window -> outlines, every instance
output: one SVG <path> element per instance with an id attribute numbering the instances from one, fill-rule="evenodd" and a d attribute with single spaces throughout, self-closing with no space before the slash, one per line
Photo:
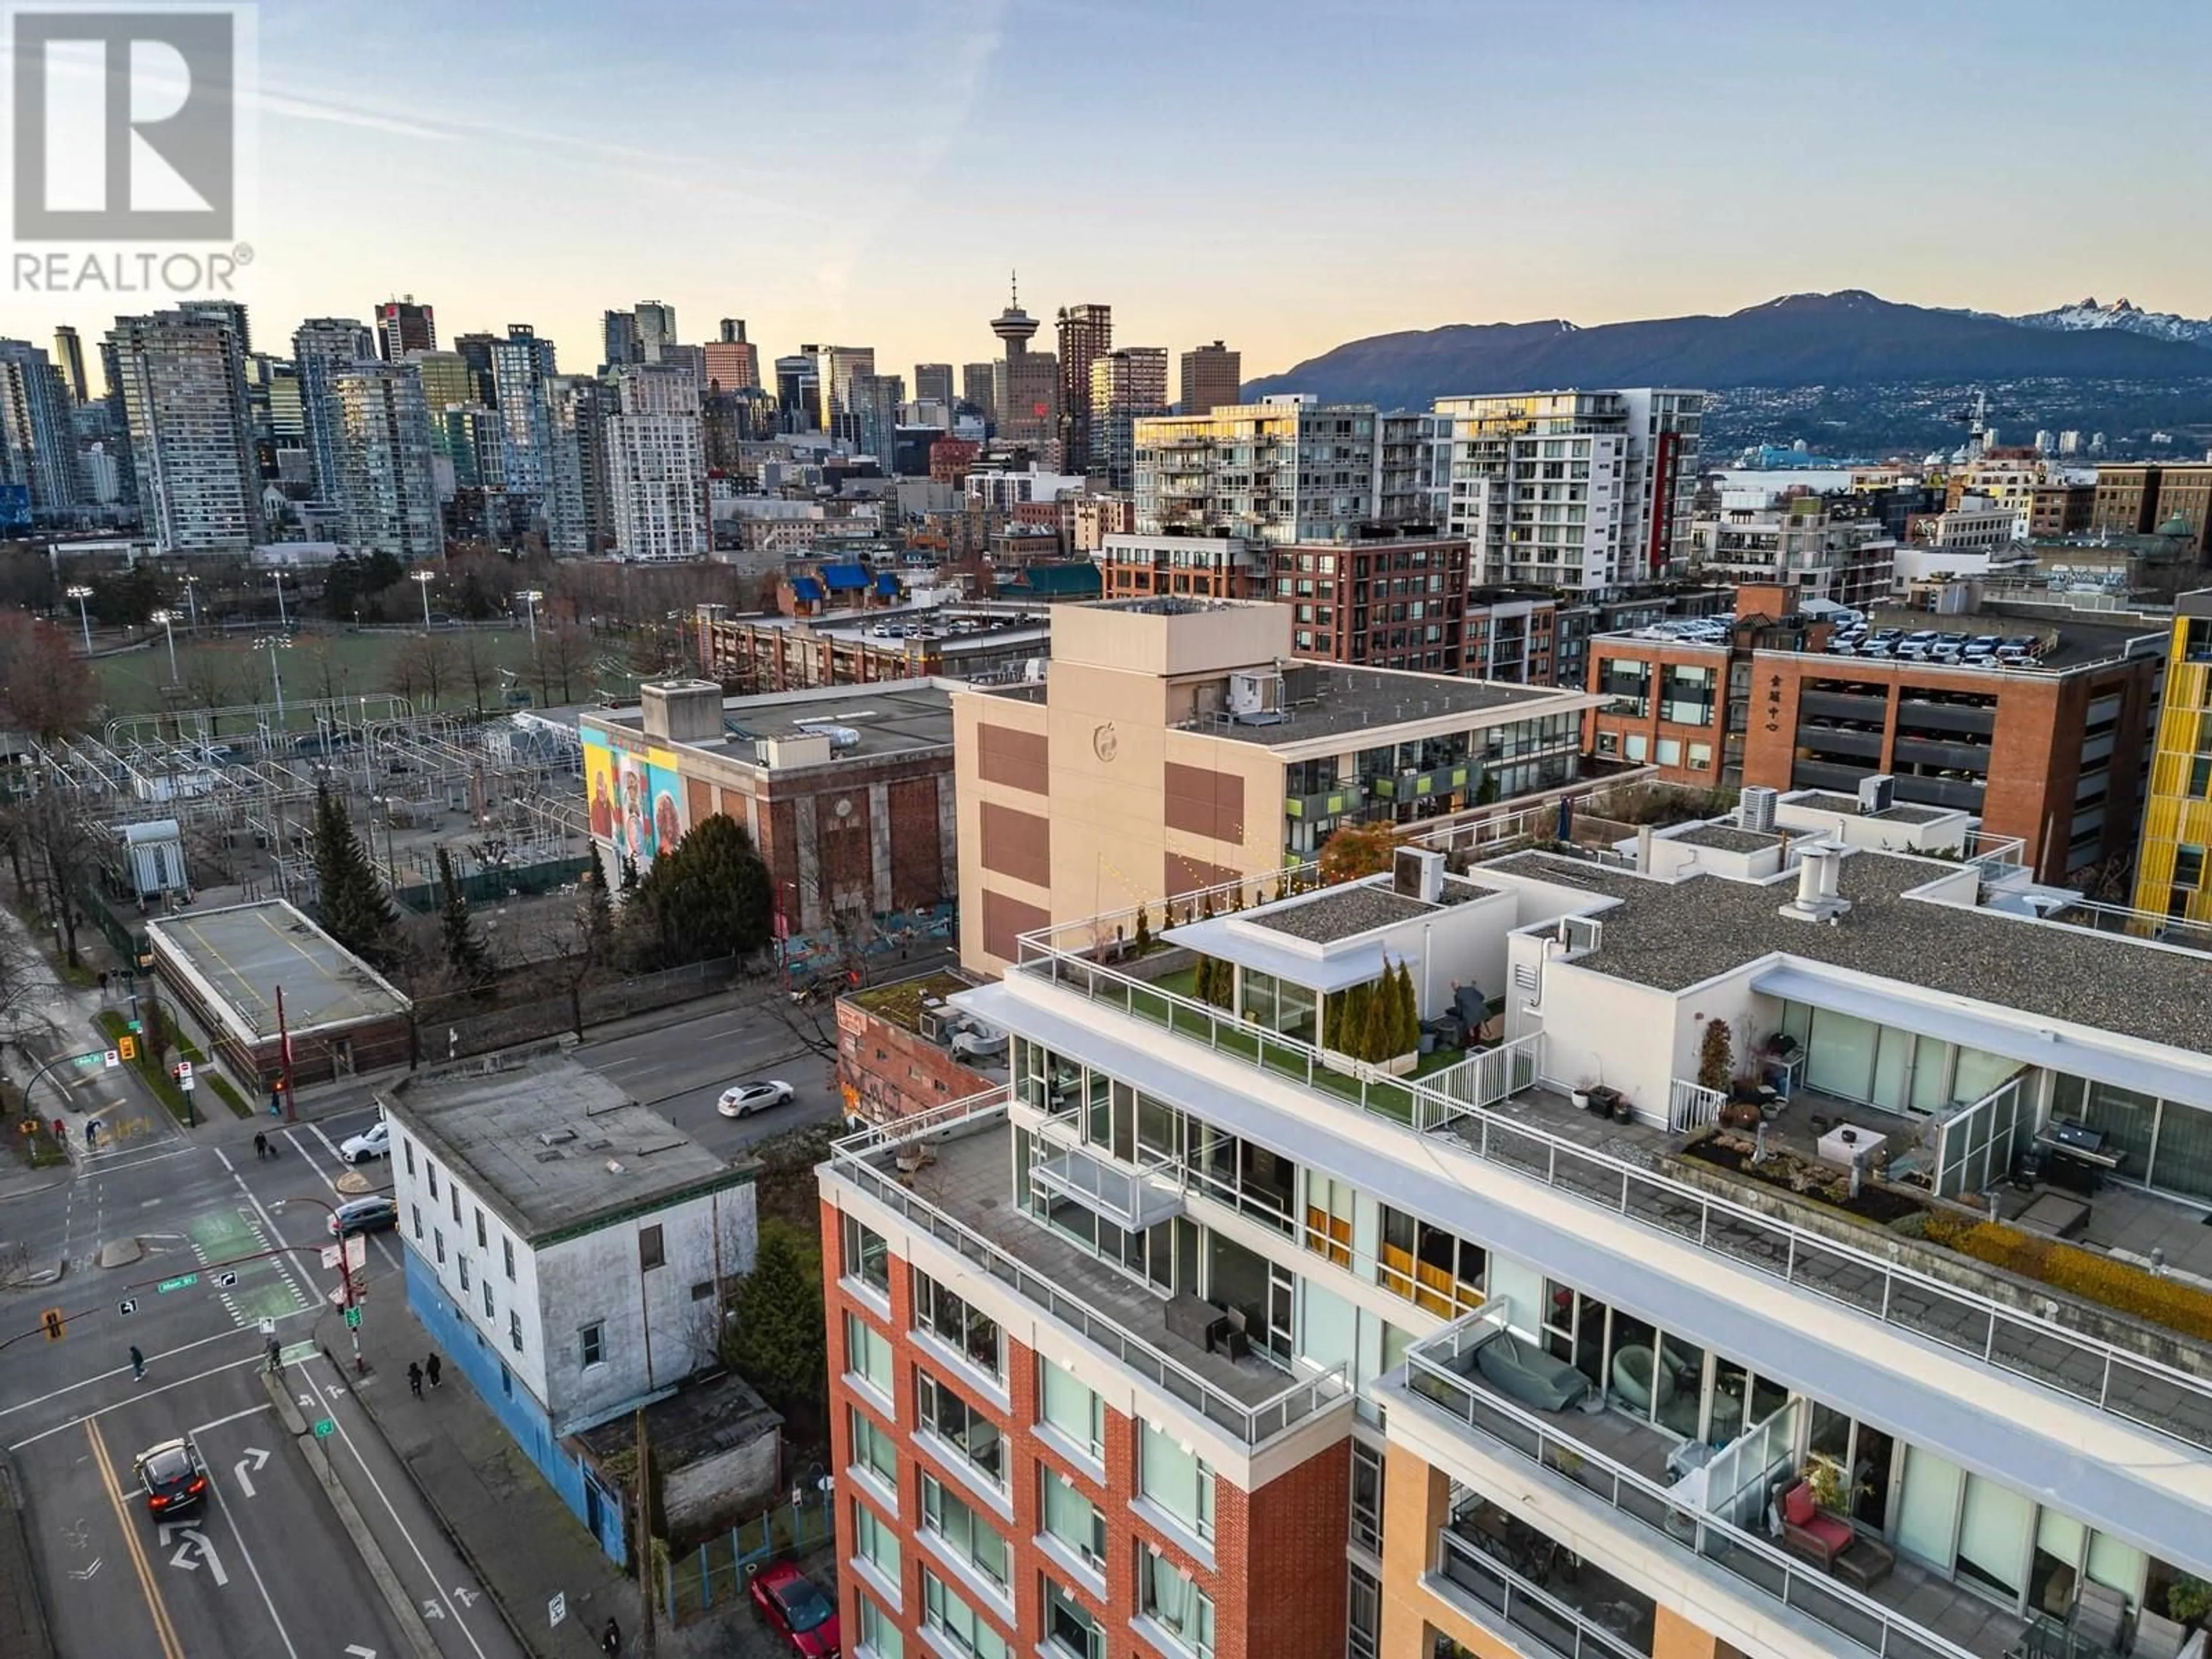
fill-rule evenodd
<path id="1" fill-rule="evenodd" d="M 502 1248 L 506 1275 L 511 1282 L 516 1279 L 516 1261 L 513 1238 L 502 1236 Z"/>
<path id="2" fill-rule="evenodd" d="M 1145 1498 L 1200 1539 L 1211 1542 L 1213 1528 L 1213 1474 L 1209 1466 L 1188 1446 L 1182 1445 L 1147 1422 L 1142 1425 L 1139 1488 Z"/>
<path id="3" fill-rule="evenodd" d="M 594 1322 L 580 1328 L 580 1364 L 586 1368 L 605 1363 L 604 1322 Z"/>
<path id="4" fill-rule="evenodd" d="M 883 1575 L 892 1587 L 902 1584 L 899 1540 L 893 1528 L 878 1518 L 869 1506 L 855 1498 L 852 1504 L 855 1559 L 867 1563 Z"/>
<path id="5" fill-rule="evenodd" d="M 1716 671 L 1710 665 L 1669 664 L 1662 668 L 1660 719 L 1672 723 L 1705 726 L 1712 723 Z"/>
<path id="6" fill-rule="evenodd" d="M 1072 1594 L 1049 1577 L 1044 1580 L 1045 1621 L 1048 1643 L 1073 1659 L 1105 1659 L 1105 1642 L 1097 1620 Z"/>
<path id="7" fill-rule="evenodd" d="M 423 1237 L 423 1227 L 420 1206 L 410 1205 L 410 1216 L 413 1236 L 418 1242 Z"/>
<path id="8" fill-rule="evenodd" d="M 1202 1659 L 1211 1659 L 1213 1642 L 1213 1610 L 1210 1599 L 1173 1562 L 1149 1546 L 1140 1546 L 1138 1557 L 1139 1606 L 1142 1613 L 1185 1650 Z"/>
<path id="9" fill-rule="evenodd" d="M 488 1322 L 496 1320 L 492 1285 L 490 1279 L 487 1278 L 482 1281 L 480 1285 L 484 1317 Z"/>
<path id="10" fill-rule="evenodd" d="M 1008 1583 L 1009 1556 L 1005 1539 L 956 1493 L 948 1490 L 933 1476 L 925 1474 L 922 1479 L 922 1500 L 925 1529 L 936 1534 L 955 1557 L 975 1569 L 986 1580 L 1003 1593 Z"/>
<path id="11" fill-rule="evenodd" d="M 2188 790 L 2189 796 L 2195 799 L 2204 799 L 2212 794 L 2212 756 L 2197 756 L 2191 758 Z"/>
<path id="12" fill-rule="evenodd" d="M 1686 765 L 1691 770 L 1707 771 L 1712 769 L 1712 749 L 1711 744 L 1693 741 L 1688 744 L 1686 752 Z"/>
<path id="13" fill-rule="evenodd" d="M 2173 870 L 2172 884 L 2177 888 L 2192 890 L 2202 886 L 2205 863 L 2205 848 L 2197 845 L 2183 844 L 2177 847 Z"/>
<path id="14" fill-rule="evenodd" d="M 456 1258 L 459 1274 L 459 1289 L 465 1294 L 471 1287 L 469 1259 L 457 1251 Z"/>
<path id="15" fill-rule="evenodd" d="M 509 1332 L 510 1346 L 516 1353 L 524 1352 L 524 1341 L 522 1323 L 518 1311 L 510 1310 Z"/>
<path id="16" fill-rule="evenodd" d="M 458 1230 L 462 1221 L 460 1195 L 458 1184 L 449 1182 L 448 1192 L 452 1218 Z"/>
<path id="17" fill-rule="evenodd" d="M 1680 739 L 1661 736 L 1656 741 L 1655 759 L 1661 767 L 1680 767 L 1681 761 L 1682 745 Z"/>
<path id="18" fill-rule="evenodd" d="M 439 1194 L 438 1170 L 435 1164 L 426 1161 L 428 1192 L 430 1197 L 434 1202 Z"/>
<path id="19" fill-rule="evenodd" d="M 853 1467 L 873 1477 L 895 1493 L 897 1488 L 896 1452 L 890 1436 L 857 1407 L 848 1407 L 851 1431 Z"/>
<path id="20" fill-rule="evenodd" d="M 416 1175 L 416 1165 L 413 1145 L 403 1136 L 399 1138 L 406 1172 L 410 1177 Z"/>
<path id="21" fill-rule="evenodd" d="M 925 1599 L 924 1625 L 944 1637 L 950 1646 L 976 1659 L 1006 1659 L 1008 1650 L 1004 1639 L 935 1574 L 925 1569 L 922 1574 Z"/>
<path id="22" fill-rule="evenodd" d="M 843 1249 L 842 1273 L 888 1297 L 888 1249 L 884 1237 L 848 1213 L 842 1218 Z"/>
<path id="23" fill-rule="evenodd" d="M 921 1426 L 958 1454 L 991 1486 L 1002 1488 L 1004 1482 L 1003 1446 L 998 1428 L 956 1393 L 926 1373 L 917 1373 L 918 1413 Z"/>
<path id="24" fill-rule="evenodd" d="M 488 1249 L 487 1226 L 484 1212 L 480 1206 L 474 1212 L 476 1239 L 478 1249 Z"/>
<path id="25" fill-rule="evenodd" d="M 847 1369 L 848 1373 L 862 1379 L 888 1400 L 893 1394 L 893 1358 L 890 1341 L 857 1316 L 848 1311 L 845 1316 L 847 1346 Z"/>
<path id="26" fill-rule="evenodd" d="M 872 1656 L 873 1659 L 903 1659 L 902 1632 L 885 1613 L 868 1596 L 864 1594 L 858 1596 L 860 1630 L 859 1642 L 860 1650 Z"/>
<path id="27" fill-rule="evenodd" d="M 689 1298 L 695 1303 L 706 1301 L 713 1297 L 715 1287 L 712 1280 L 696 1281 L 690 1287 Z"/>
<path id="28" fill-rule="evenodd" d="M 1041 1468 L 1042 1485 L 1042 1512 L 1044 1533 L 1064 1546 L 1091 1568 L 1103 1572 L 1106 1539 L 1105 1519 L 1094 1504 L 1067 1480 L 1048 1466 Z"/>
<path id="29" fill-rule="evenodd" d="M 641 1270 L 650 1270 L 665 1265 L 665 1254 L 663 1228 L 659 1224 L 655 1224 L 641 1228 L 638 1236 L 640 1266 Z"/>
<path id="30" fill-rule="evenodd" d="M 1649 759 L 1649 738 L 1645 733 L 1626 733 L 1624 738 L 1624 757 L 1632 762 L 1642 764 Z"/>
<path id="31" fill-rule="evenodd" d="M 1384 1463 L 1381 1449 L 1355 1438 L 1351 1449 L 1350 1535 L 1354 1545 L 1380 1557 L 1382 1536 L 1382 1504 Z"/>
<path id="32" fill-rule="evenodd" d="M 437 1264 L 442 1267 L 446 1261 L 446 1250 L 441 1231 L 434 1229 L 432 1232 L 434 1257 Z"/>
<path id="33" fill-rule="evenodd" d="M 1349 1573 L 1349 1611 L 1346 1659 L 1376 1659 L 1378 1650 L 1380 1588 L 1378 1580 L 1363 1569 L 1354 1565 Z"/>
<path id="34" fill-rule="evenodd" d="M 1042 1359 L 1042 1422 L 1057 1431 L 1080 1451 L 1094 1460 L 1103 1458 L 1105 1412 L 1102 1398 L 1063 1367 L 1048 1359 Z"/>
<path id="35" fill-rule="evenodd" d="M 915 1275 L 915 1325 L 952 1346 L 973 1364 L 995 1378 L 1003 1378 L 1001 1340 L 998 1324 L 927 1276 L 917 1272 Z"/>

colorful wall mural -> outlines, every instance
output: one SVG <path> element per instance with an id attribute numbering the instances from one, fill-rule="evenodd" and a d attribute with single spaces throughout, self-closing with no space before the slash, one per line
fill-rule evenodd
<path id="1" fill-rule="evenodd" d="M 684 790 L 673 752 L 653 747 L 642 754 L 608 747 L 602 734 L 587 729 L 584 733 L 584 773 L 590 829 L 594 840 L 608 843 L 643 872 L 662 851 L 673 847 L 689 828 Z"/>

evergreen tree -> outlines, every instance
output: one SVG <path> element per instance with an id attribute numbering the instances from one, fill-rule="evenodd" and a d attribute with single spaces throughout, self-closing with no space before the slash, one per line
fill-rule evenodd
<path id="1" fill-rule="evenodd" d="M 1141 902 L 1137 910 L 1134 923 L 1134 941 L 1138 954 L 1141 956 L 1149 951 L 1152 938 L 1148 908 Z"/>
<path id="2" fill-rule="evenodd" d="M 672 849 L 665 849 L 632 892 L 623 918 L 628 945 L 641 966 L 656 969 L 753 953 L 771 938 L 771 889 L 768 872 L 744 826 L 718 812 L 693 827 Z"/>
<path id="3" fill-rule="evenodd" d="M 826 1392 L 826 1352 L 823 1295 L 818 1273 L 811 1271 L 793 1230 L 786 1223 L 769 1221 L 759 1226 L 755 1267 L 733 1295 L 722 1345 L 722 1358 L 777 1408 L 788 1411 L 793 1403 L 823 1399 Z"/>
<path id="4" fill-rule="evenodd" d="M 605 963 L 611 954 L 616 937 L 616 919 L 611 902 L 596 860 L 585 871 L 580 879 L 584 940 L 588 955 L 595 963 Z"/>
<path id="5" fill-rule="evenodd" d="M 343 805 L 325 782 L 319 782 L 311 836 L 311 855 L 318 882 L 318 907 L 322 925 L 337 942 L 380 971 L 396 966 L 401 956 L 397 914 L 355 832 Z"/>
<path id="6" fill-rule="evenodd" d="M 1394 1042 L 1385 1058 L 1393 1058 L 1418 1050 L 1420 1040 L 1419 1002 L 1407 963 L 1401 959 L 1397 966 L 1394 987 L 1396 1019 L 1394 1032 Z"/>
<path id="7" fill-rule="evenodd" d="M 437 873 L 444 896 L 441 916 L 441 945 L 447 964 L 459 982 L 471 988 L 483 988 L 493 977 L 496 968 L 487 944 L 476 926 L 465 894 L 455 874 L 448 850 L 441 845 L 436 854 Z"/>

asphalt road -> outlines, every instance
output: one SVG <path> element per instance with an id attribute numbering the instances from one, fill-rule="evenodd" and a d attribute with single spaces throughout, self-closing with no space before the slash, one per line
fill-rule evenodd
<path id="1" fill-rule="evenodd" d="M 149 1655 L 166 1659 L 392 1659 L 404 1652 L 386 1602 L 269 1398 L 263 1379 L 264 1320 L 285 1346 L 287 1387 L 308 1422 L 331 1424 L 322 1448 L 434 1639 L 449 1659 L 520 1659 L 520 1652 L 351 1395 L 348 1370 L 314 1351 L 309 1328 L 337 1276 L 322 1265 L 328 1203 L 386 1183 L 380 1164 L 349 1171 L 336 1158 L 336 1144 L 370 1119 L 366 1112 L 322 1124 L 271 1129 L 280 1155 L 258 1163 L 249 1140 L 198 1145 L 155 1132 L 82 1160 L 64 1186 L 0 1201 L 0 1240 L 22 1239 L 65 1262 L 58 1282 L 0 1295 L 0 1431 L 25 1492 L 35 1559 L 64 1659 Z M 158 1528 L 133 1492 L 132 1457 L 153 1443 L 188 1431 L 200 1445 L 213 1495 L 188 1527 Z M 372 1239 L 361 1282 L 368 1304 L 402 1295 L 395 1245 Z M 49 1306 L 69 1315 L 63 1340 L 45 1340 L 39 1316 Z M 149 1362 L 143 1382 L 134 1382 L 127 1357 L 135 1343 Z M 101 1245 L 134 1259 L 101 1267 Z"/>
<path id="2" fill-rule="evenodd" d="M 720 1156 L 735 1157 L 760 1139 L 841 1116 L 842 1107 L 834 1080 L 836 1019 L 830 1005 L 793 1006 L 779 996 L 773 1000 L 707 1010 L 690 1020 L 579 1046 L 574 1057 L 613 1080 Z M 719 1117 L 714 1102 L 732 1084 L 765 1079 L 787 1081 L 795 1091 L 792 1101 L 740 1121 Z"/>

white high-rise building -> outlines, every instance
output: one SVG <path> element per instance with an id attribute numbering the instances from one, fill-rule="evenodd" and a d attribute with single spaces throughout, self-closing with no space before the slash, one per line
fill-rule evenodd
<path id="1" fill-rule="evenodd" d="M 517 517 L 524 520 L 544 514 L 551 472 L 552 428 L 547 383 L 556 372 L 554 343 L 538 338 L 527 325 L 510 325 L 507 337 L 489 343 L 493 384 L 502 431 L 501 468 L 507 496 L 522 499 Z"/>
<path id="2" fill-rule="evenodd" d="M 1322 405 L 1309 396 L 1281 393 L 1254 404 L 1218 406 L 1206 414 L 1133 419 L 1132 440 L 1137 535 L 1231 536 L 1278 544 L 1337 541 L 1377 525 L 1435 524 L 1438 514 L 1432 486 L 1437 416 L 1418 413 L 1380 413 L 1370 404 Z"/>
<path id="3" fill-rule="evenodd" d="M 1487 395 L 1437 399 L 1434 413 L 1449 417 L 1448 529 L 1472 543 L 1479 583 L 1522 583 L 1598 592 L 1657 581 L 1686 555 L 1705 394 L 1692 390 L 1643 388 Z"/>
<path id="4" fill-rule="evenodd" d="M 669 367 L 646 365 L 624 368 L 616 377 L 619 408 L 605 420 L 608 496 L 617 554 L 636 562 L 702 557 L 711 550 L 703 436 L 696 383 L 688 372 Z"/>
<path id="5" fill-rule="evenodd" d="M 106 339 L 103 356 L 129 431 L 132 468 L 143 526 L 161 554 L 243 553 L 259 539 L 262 527 L 258 479 L 255 477 L 244 372 L 246 344 L 239 320 L 204 307 L 119 318 Z"/>
<path id="6" fill-rule="evenodd" d="M 356 547 L 386 552 L 411 562 L 442 556 L 443 538 L 428 414 L 419 380 L 402 366 L 369 360 L 340 369 L 331 376 L 331 398 L 337 415 L 337 442 L 341 520 L 344 541 Z"/>

